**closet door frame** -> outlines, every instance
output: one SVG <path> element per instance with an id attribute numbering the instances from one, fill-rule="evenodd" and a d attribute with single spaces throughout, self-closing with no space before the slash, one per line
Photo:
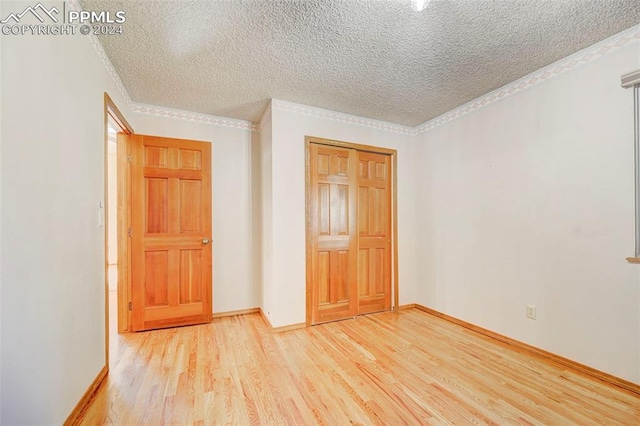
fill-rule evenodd
<path id="1" fill-rule="evenodd" d="M 313 254 L 311 228 L 311 178 L 310 155 L 310 144 L 314 144 L 351 149 L 363 152 L 368 152 L 387 155 L 391 156 L 391 230 L 392 234 L 391 238 L 392 270 L 391 278 L 392 302 L 391 311 L 397 313 L 399 309 L 398 257 L 397 230 L 397 150 L 349 142 L 334 140 L 311 136 L 305 136 L 305 190 L 306 258 L 306 326 L 312 325 L 313 271 L 311 267 Z"/>

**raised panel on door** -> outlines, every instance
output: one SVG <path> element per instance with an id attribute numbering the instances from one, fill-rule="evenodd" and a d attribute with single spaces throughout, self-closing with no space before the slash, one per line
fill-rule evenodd
<path id="1" fill-rule="evenodd" d="M 211 246 L 208 242 L 211 238 L 211 158 L 210 143 L 130 134 L 132 150 L 132 227 L 131 231 L 132 303 L 132 327 L 134 331 L 207 322 L 211 320 L 212 293 Z"/>
<path id="2" fill-rule="evenodd" d="M 145 306 L 150 307 L 163 306 L 167 306 L 169 297 L 169 290 L 168 281 L 169 275 L 168 271 L 169 263 L 169 254 L 168 250 L 160 250 L 156 251 L 146 251 L 144 256 L 145 280 L 144 286 L 145 294 Z"/>
<path id="3" fill-rule="evenodd" d="M 358 313 L 363 314 L 391 309 L 391 166 L 390 155 L 365 152 L 358 152 L 358 225 Z"/>
<path id="4" fill-rule="evenodd" d="M 313 324 L 347 318 L 357 314 L 357 269 L 356 206 L 356 159 L 354 150 L 329 147 L 313 144 L 309 145 L 310 174 L 309 205 L 310 205 L 309 220 L 311 242 L 311 320 Z"/>
<path id="5" fill-rule="evenodd" d="M 203 301 L 202 292 L 203 294 L 202 283 L 203 278 L 202 269 L 202 250 L 180 250 L 180 303 L 183 304 Z"/>

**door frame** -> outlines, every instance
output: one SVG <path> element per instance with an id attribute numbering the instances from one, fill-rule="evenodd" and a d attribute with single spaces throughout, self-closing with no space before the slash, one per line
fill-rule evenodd
<path id="1" fill-rule="evenodd" d="M 118 294 L 118 332 L 121 332 L 121 306 L 128 306 L 120 299 L 126 296 L 125 291 L 122 286 L 125 281 L 125 271 L 121 271 L 121 263 L 128 254 L 127 245 L 126 230 L 124 240 L 121 231 L 123 222 L 126 224 L 125 218 L 121 214 L 120 192 L 126 189 L 122 187 L 124 182 L 121 182 L 121 173 L 127 171 L 121 162 L 120 155 L 120 147 L 117 145 L 116 175 L 117 173 L 117 206 L 116 221 L 118 229 L 117 232 L 117 246 Z M 109 205 L 108 189 L 109 179 L 108 163 L 109 159 L 108 151 L 109 147 L 108 123 L 110 118 L 117 123 L 124 133 L 130 134 L 134 133 L 133 127 L 129 123 L 108 94 L 104 91 L 104 209 L 108 219 Z M 109 220 L 105 221 L 105 239 L 104 243 L 105 249 L 105 266 L 105 338 L 106 364 L 108 369 L 109 361 L 109 280 L 108 271 L 109 265 L 108 252 L 109 230 Z"/>
<path id="2" fill-rule="evenodd" d="M 351 149 L 359 151 L 390 155 L 392 172 L 391 176 L 392 182 L 391 188 L 392 194 L 392 213 L 391 222 L 392 235 L 391 239 L 392 267 L 392 280 L 391 287 L 393 292 L 391 311 L 395 313 L 399 312 L 399 298 L 398 294 L 399 288 L 398 275 L 397 212 L 397 150 L 386 148 L 311 136 L 305 136 L 305 240 L 306 262 L 306 325 L 310 326 L 312 322 L 312 270 L 310 266 L 313 261 L 311 229 L 311 192 L 310 144 L 314 144 Z"/>

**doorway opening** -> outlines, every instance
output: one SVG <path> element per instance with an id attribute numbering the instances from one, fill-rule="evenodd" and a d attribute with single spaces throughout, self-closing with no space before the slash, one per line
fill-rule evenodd
<path id="1" fill-rule="evenodd" d="M 132 134 L 133 130 L 107 93 L 104 93 L 104 156 L 105 160 L 104 169 L 105 174 L 104 181 L 104 196 L 105 200 L 103 208 L 105 231 L 105 333 L 106 364 L 108 367 L 110 349 L 115 349 L 118 333 L 122 331 L 117 313 L 120 309 L 118 301 L 118 279 L 118 264 L 122 261 L 118 242 L 120 238 L 119 234 L 118 195 L 118 154 L 117 137 L 118 133 Z"/>

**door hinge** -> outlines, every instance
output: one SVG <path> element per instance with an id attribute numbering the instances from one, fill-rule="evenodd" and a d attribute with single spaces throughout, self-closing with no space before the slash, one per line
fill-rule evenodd
<path id="1" fill-rule="evenodd" d="M 132 302 L 129 302 L 128 305 L 128 309 L 131 310 L 132 310 Z"/>
<path id="2" fill-rule="evenodd" d="M 128 236 L 131 237 L 132 235 L 132 228 L 129 228 L 127 232 Z"/>

